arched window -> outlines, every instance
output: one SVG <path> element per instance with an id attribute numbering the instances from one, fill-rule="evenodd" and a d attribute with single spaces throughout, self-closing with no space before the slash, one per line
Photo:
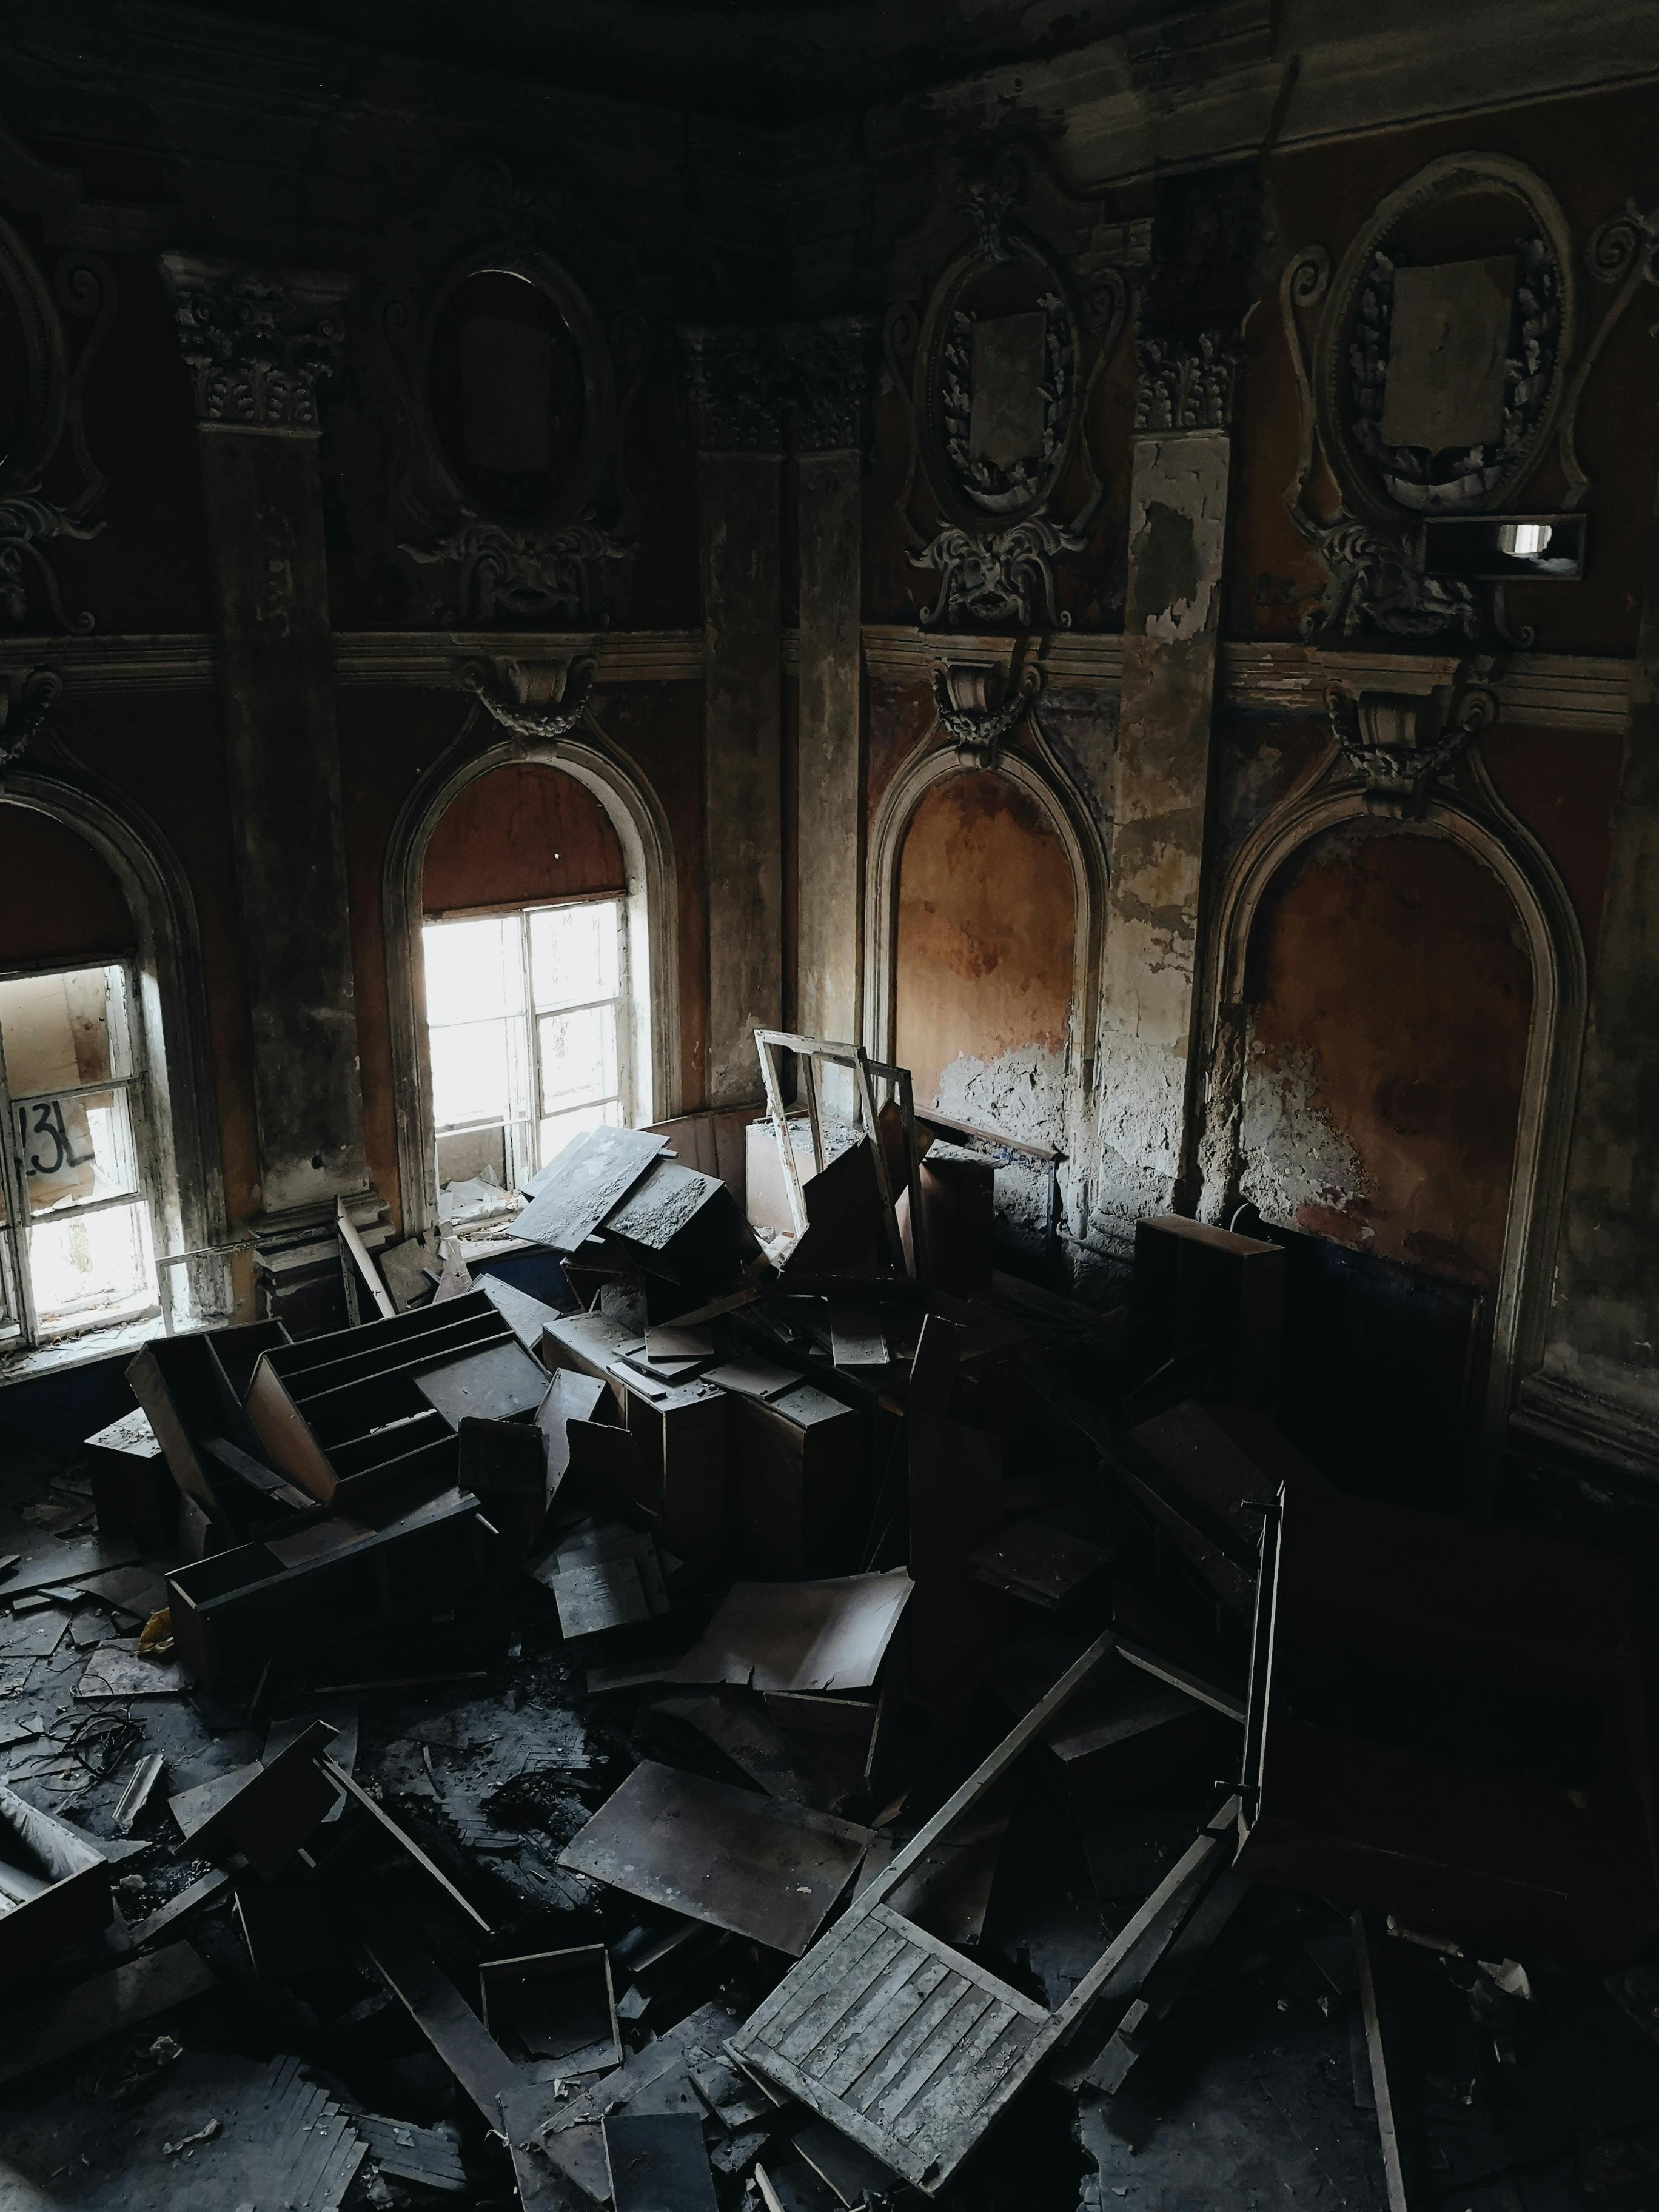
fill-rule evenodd
<path id="1" fill-rule="evenodd" d="M 0 807 L 0 878 L 9 887 L 0 919 L 0 1109 L 7 1137 L 0 1159 L 0 1354 L 27 1356 L 95 1330 L 169 1328 L 218 1317 L 228 1302 L 222 1251 L 222 1196 L 206 1172 L 216 1162 L 210 1129 L 191 1129 L 182 1148 L 174 1139 L 172 1105 L 183 1095 L 198 1103 L 201 1066 L 182 971 L 191 924 L 161 866 L 94 799 L 14 771 Z"/>
<path id="2" fill-rule="evenodd" d="M 434 828 L 422 868 L 422 952 L 435 1180 L 440 1223 L 458 1224 L 507 1213 L 530 1176 L 577 1133 L 607 1122 L 632 1122 L 638 1109 L 627 863 L 616 829 L 593 792 L 554 768 L 519 763 L 496 768 L 464 787 Z"/>

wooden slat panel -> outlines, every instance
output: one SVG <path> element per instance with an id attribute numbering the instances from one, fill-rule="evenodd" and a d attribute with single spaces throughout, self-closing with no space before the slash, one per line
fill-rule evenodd
<path id="1" fill-rule="evenodd" d="M 800 2031 L 785 2041 L 789 2055 L 802 2063 L 820 2066 L 828 2063 L 833 2053 L 845 2049 L 872 2026 L 892 2018 L 895 2006 L 904 2004 L 902 1992 L 925 1962 L 925 1955 L 908 1947 L 900 1949 L 866 1987 L 856 2002 L 831 2022 L 811 2031 L 810 2039 Z"/>
<path id="2" fill-rule="evenodd" d="M 878 2092 L 863 2095 L 860 2107 L 872 2124 L 886 2126 L 913 2099 L 996 2002 L 982 1990 L 970 1986 L 958 1991 L 956 2002 L 921 2044 L 912 2047 L 904 2069 L 883 2084 Z"/>
<path id="3" fill-rule="evenodd" d="M 1006 2008 L 994 2006 L 974 2024 L 957 2045 L 919 2079 L 908 2100 L 898 2108 L 890 2127 L 892 2138 L 928 2158 L 940 2154 L 943 2147 L 959 2129 L 965 2116 L 978 2115 L 984 2102 L 980 2076 L 1012 2029 L 1021 2031 L 1012 2048 L 1026 2052 L 1033 2043 L 1047 2040 Z M 1006 2069 L 999 2063 L 992 2064 L 993 2087 Z"/>
<path id="4" fill-rule="evenodd" d="M 953 1975 L 934 1960 L 935 1987 L 910 2008 L 908 2016 L 889 2039 L 886 2047 L 840 2091 L 857 2108 L 871 2115 L 884 2091 L 911 2076 L 914 2059 L 927 2043 L 934 2030 L 953 2016 L 958 2022 L 957 2040 L 969 2024 L 963 2014 L 967 2001 L 982 1999 L 984 1993 L 974 1990 L 960 1975 Z M 921 1977 L 914 1986 L 921 1991 Z"/>
<path id="5" fill-rule="evenodd" d="M 815 1972 L 803 1974 L 797 1996 L 805 1996 L 805 2003 L 793 2005 L 770 2021 L 752 2019 L 744 2034 L 755 2039 L 757 2047 L 772 2047 L 787 2055 L 812 2047 L 825 2027 L 840 2020 L 905 1948 L 901 1936 L 874 1923 L 866 1923 L 859 1932 L 871 1938 L 856 1954 L 833 1945 Z"/>
<path id="6" fill-rule="evenodd" d="M 1048 2009 L 1012 1987 L 974 1960 L 959 1952 L 890 1906 L 884 1905 L 873 1908 L 871 1918 L 902 1932 L 909 1946 L 923 1949 L 945 1960 L 951 1969 L 1036 2024 L 1043 2023 L 1050 2017 Z"/>
<path id="7" fill-rule="evenodd" d="M 828 2094 L 845 2098 L 867 2068 L 880 2060 L 941 1984 L 954 1985 L 956 1979 L 941 1962 L 914 1950 L 905 1958 L 903 1976 L 884 1984 L 883 2002 L 866 2009 L 856 2031 L 844 2039 L 837 2036 L 834 2047 L 817 2058 L 818 2068 Z"/>

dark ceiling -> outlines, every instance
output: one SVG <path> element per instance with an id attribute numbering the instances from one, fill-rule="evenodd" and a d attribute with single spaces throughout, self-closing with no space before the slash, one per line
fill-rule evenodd
<path id="1" fill-rule="evenodd" d="M 220 14 L 321 31 L 384 51 L 521 72 L 563 86 L 767 123 L 794 120 L 915 93 L 982 70 L 1065 54 L 1133 22 L 1170 13 L 1167 0 L 198 0 Z"/>

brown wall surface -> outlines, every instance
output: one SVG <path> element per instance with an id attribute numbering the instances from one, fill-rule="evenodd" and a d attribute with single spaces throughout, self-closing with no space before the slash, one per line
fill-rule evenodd
<path id="1" fill-rule="evenodd" d="M 0 801 L 0 881 L 6 888 L 0 907 L 0 967 L 109 957 L 131 947 L 135 928 L 121 887 L 96 850 L 75 830 L 27 806 Z"/>
<path id="2" fill-rule="evenodd" d="M 616 831 L 596 797 L 574 778 L 543 765 L 526 763 L 501 767 L 476 779 L 460 792 L 436 825 L 428 846 L 423 878 L 423 906 L 428 915 L 495 905 L 524 904 L 626 890 L 626 866 Z"/>
<path id="3" fill-rule="evenodd" d="M 993 1067 L 1024 1047 L 1045 1056 L 1064 1054 L 1067 1039 L 1074 952 L 1073 881 L 1066 849 L 1031 798 L 1007 777 L 989 771 L 955 775 L 927 790 L 910 822 L 900 860 L 896 946 L 896 1030 L 898 1061 L 912 1069 L 918 1103 L 952 1103 L 948 1072 L 962 1056 Z"/>
<path id="4" fill-rule="evenodd" d="M 1269 893 L 1251 947 L 1252 1030 L 1245 1101 L 1243 1191 L 1269 1220 L 1319 1233 L 1343 1243 L 1489 1288 L 1498 1279 L 1533 994 L 1529 959 L 1508 893 L 1479 862 L 1443 838 L 1368 826 L 1328 832 L 1288 866 Z"/>

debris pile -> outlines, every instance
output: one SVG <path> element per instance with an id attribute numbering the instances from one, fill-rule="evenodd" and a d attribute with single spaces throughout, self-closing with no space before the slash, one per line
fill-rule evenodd
<path id="1" fill-rule="evenodd" d="M 692 1132 L 590 1131 L 537 1176 L 510 1235 L 463 1259 L 343 1240 L 373 1318 L 299 1343 L 270 1322 L 153 1342 L 130 1370 L 139 1411 L 93 1436 L 73 1463 L 11 1468 L 0 1553 L 0 2068 L 8 2166 L 46 2204 L 613 2207 L 615 2212 L 809 2212 L 897 2204 L 1531 2206 L 1649 2201 L 1659 2097 L 1659 1924 L 1643 1615 L 1624 1567 L 1565 1544 L 1355 1498 L 1274 1426 L 1282 1255 L 1272 1243 L 1170 1218 L 1139 1224 L 1133 1302 L 1103 1314 L 994 1270 L 984 1135 L 915 1114 L 906 1074 L 820 1041 L 763 1034 L 763 1237 Z M 782 1054 L 793 1054 L 805 1114 L 785 1105 Z"/>

